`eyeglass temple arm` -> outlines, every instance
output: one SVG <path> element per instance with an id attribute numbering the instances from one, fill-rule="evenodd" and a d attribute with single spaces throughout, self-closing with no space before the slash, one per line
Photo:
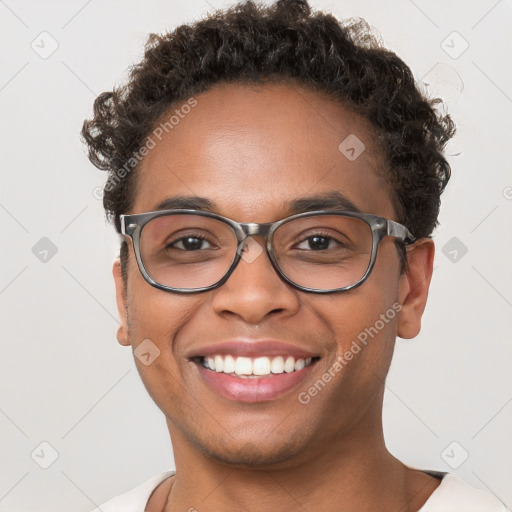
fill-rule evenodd
<path id="1" fill-rule="evenodd" d="M 114 220 L 114 226 L 117 232 L 122 235 L 122 234 L 126 234 L 126 222 L 125 215 L 121 214 L 121 215 L 116 216 Z"/>
<path id="2" fill-rule="evenodd" d="M 390 236 L 396 237 L 402 240 L 405 244 L 409 244 L 414 243 L 416 239 L 409 231 L 406 227 L 394 221 L 388 220 L 387 223 L 387 235 Z"/>

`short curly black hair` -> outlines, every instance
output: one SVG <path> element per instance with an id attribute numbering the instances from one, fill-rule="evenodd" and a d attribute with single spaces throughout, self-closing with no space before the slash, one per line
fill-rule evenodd
<path id="1" fill-rule="evenodd" d="M 396 54 L 384 48 L 363 19 L 340 21 L 330 14 L 311 10 L 307 0 L 280 0 L 269 7 L 249 0 L 225 10 L 219 10 L 194 23 L 182 25 L 164 35 L 150 34 L 142 61 L 133 67 L 126 84 L 99 95 L 94 102 L 94 117 L 83 124 L 82 137 L 88 147 L 89 159 L 97 167 L 110 173 L 104 189 L 103 204 L 108 218 L 115 221 L 130 208 L 133 201 L 140 150 L 165 113 L 175 104 L 225 82 L 244 84 L 259 83 L 266 80 L 286 82 L 290 81 L 328 95 L 369 122 L 382 153 L 382 166 L 394 194 L 392 198 L 398 221 L 406 225 L 416 238 L 429 237 L 437 224 L 441 195 L 450 177 L 450 166 L 443 154 L 444 147 L 456 130 L 449 115 L 442 115 L 435 107 L 441 100 L 426 98 L 417 87 L 411 70 Z M 124 241 L 121 250 L 122 265 L 126 269 L 127 247 Z"/>

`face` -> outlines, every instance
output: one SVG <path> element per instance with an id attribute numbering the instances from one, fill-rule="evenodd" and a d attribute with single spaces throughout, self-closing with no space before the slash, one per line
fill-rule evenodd
<path id="1" fill-rule="evenodd" d="M 121 323 L 117 340 L 135 349 L 146 338 L 159 348 L 159 356 L 148 366 L 135 359 L 143 384 L 166 417 L 176 453 L 177 441 L 220 462 L 242 465 L 284 465 L 312 458 L 321 450 L 371 436 L 379 430 L 383 385 L 397 335 L 410 338 L 417 334 L 430 278 L 433 250 L 431 242 L 421 243 L 409 253 L 410 270 L 401 276 L 399 255 L 393 238 L 385 237 L 379 246 L 375 269 L 363 285 L 347 292 L 322 295 L 301 291 L 281 280 L 264 251 L 252 261 L 242 259 L 225 284 L 208 292 L 188 294 L 171 293 L 151 287 L 140 275 L 130 243 L 127 289 L 123 288 L 119 262 L 113 265 Z M 214 212 L 239 222 L 273 222 L 292 214 L 287 205 L 294 200 L 340 193 L 362 211 L 397 221 L 389 187 L 381 176 L 380 159 L 363 120 L 331 100 L 303 88 L 284 84 L 248 86 L 222 84 L 196 97 L 197 105 L 148 153 L 140 168 L 132 213 L 154 211 L 163 200 L 179 196 L 209 199 Z M 249 379 L 218 374 L 200 365 L 202 354 L 228 356 L 313 358 L 310 365 L 299 371 Z M 353 133 L 365 144 L 365 149 L 356 160 L 348 159 L 339 149 L 340 143 Z M 361 332 L 372 333 L 363 345 Z M 253 239 L 264 247 L 262 238 Z"/>

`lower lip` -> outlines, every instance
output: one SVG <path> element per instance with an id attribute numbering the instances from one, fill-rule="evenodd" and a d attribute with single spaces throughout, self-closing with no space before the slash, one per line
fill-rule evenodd
<path id="1" fill-rule="evenodd" d="M 199 363 L 196 363 L 200 374 L 206 383 L 218 393 L 224 397 L 233 400 L 243 402 L 261 402 L 275 399 L 293 389 L 308 376 L 316 362 L 313 363 L 300 370 L 289 373 L 273 374 L 268 377 L 246 378 L 240 378 L 227 374 L 213 371 L 206 368 Z"/>

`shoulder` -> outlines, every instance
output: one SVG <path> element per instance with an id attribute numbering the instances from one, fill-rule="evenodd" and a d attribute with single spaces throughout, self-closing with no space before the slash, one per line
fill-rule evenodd
<path id="1" fill-rule="evenodd" d="M 461 480 L 453 474 L 446 474 L 438 488 L 433 493 L 424 505 L 419 512 L 509 512 L 504 504 L 491 494 L 473 487 Z"/>
<path id="2" fill-rule="evenodd" d="M 147 480 L 131 490 L 113 498 L 91 512 L 144 512 L 149 499 L 151 495 L 158 485 L 175 473 L 174 471 L 165 471 Z"/>

